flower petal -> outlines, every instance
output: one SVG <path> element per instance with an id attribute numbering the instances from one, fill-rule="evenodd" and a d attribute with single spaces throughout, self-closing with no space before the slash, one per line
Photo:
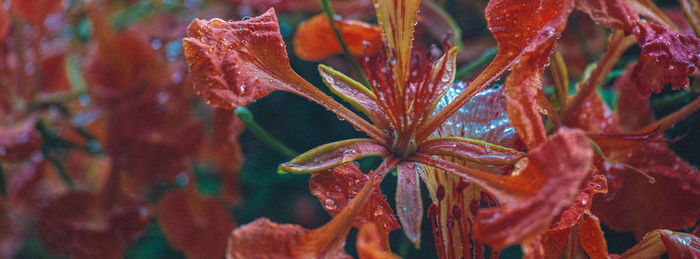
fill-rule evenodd
<path id="1" fill-rule="evenodd" d="M 388 246 L 388 239 L 383 238 L 378 227 L 374 223 L 370 222 L 362 225 L 359 229 L 356 246 L 358 255 L 360 259 L 398 259 L 401 258 L 393 254 Z"/>
<path id="2" fill-rule="evenodd" d="M 229 234 L 234 225 L 227 209 L 216 200 L 212 198 L 202 196 L 194 191 L 193 187 L 189 185 L 189 190 L 168 191 L 161 199 L 156 210 L 157 219 L 168 241 L 173 247 L 182 251 L 189 258 L 221 258 L 224 254 Z"/>
<path id="3" fill-rule="evenodd" d="M 397 180 L 396 199 L 396 207 L 398 216 L 405 233 L 411 242 L 413 242 L 417 247 L 420 242 L 421 226 L 423 210 L 422 200 L 420 192 L 420 184 L 418 176 L 418 172 L 416 168 L 416 164 L 412 162 L 402 162 L 397 165 L 398 176 Z"/>
<path id="4" fill-rule="evenodd" d="M 318 172 L 313 174 L 309 180 L 309 188 L 312 194 L 318 198 L 324 208 L 331 216 L 335 217 L 348 205 L 350 200 L 354 199 L 360 190 L 369 180 L 369 176 L 362 173 L 354 163 L 345 163 L 330 170 L 330 172 Z M 359 228 L 369 222 L 372 222 L 381 228 L 382 233 L 388 238 L 388 233 L 400 227 L 396 218 L 390 206 L 379 189 L 375 189 L 372 193 L 369 200 L 360 211 L 358 215 L 353 222 L 353 226 Z"/>
<path id="5" fill-rule="evenodd" d="M 382 145 L 376 141 L 371 139 L 350 139 L 322 145 L 315 148 L 300 155 L 288 162 L 284 163 L 279 166 L 279 172 L 304 173 L 310 173 L 329 169 L 344 163 L 371 156 L 377 156 L 384 157 L 389 156 L 389 151 Z"/>
<path id="6" fill-rule="evenodd" d="M 617 231 L 632 231 L 637 238 L 641 238 L 643 234 L 656 228 L 679 229 L 693 226 L 700 216 L 700 171 L 684 161 L 669 149 L 666 143 L 645 142 L 627 149 L 603 150 L 611 159 L 631 165 L 654 177 L 655 183 L 650 183 L 648 179 L 631 169 L 611 164 L 603 165 L 612 188 L 608 194 L 599 196 L 594 200 L 593 211 L 605 223 Z"/>
<path id="7" fill-rule="evenodd" d="M 437 138 L 431 138 L 421 143 L 418 151 L 430 155 L 440 155 L 449 156 L 469 161 L 485 164 L 494 165 L 513 164 L 525 155 L 516 150 L 493 144 L 483 141 L 458 137 L 439 137 Z"/>
<path id="8" fill-rule="evenodd" d="M 403 89 L 405 83 L 408 77 L 410 57 L 413 41 L 414 26 L 417 20 L 420 0 L 373 0 L 378 22 L 381 26 L 383 35 L 389 46 L 390 55 L 387 55 L 396 59 L 396 64 L 393 71 L 395 76 L 398 89 Z"/>
<path id="9" fill-rule="evenodd" d="M 638 89 L 643 95 L 648 97 L 653 92 L 660 92 L 667 84 L 671 85 L 673 89 L 682 89 L 689 85 L 689 76 L 693 73 L 700 64 L 700 39 L 690 34 L 680 35 L 664 26 L 652 23 L 640 22 L 634 32 L 642 49 L 640 57 L 632 73 L 633 81 L 638 84 Z"/>
<path id="10" fill-rule="evenodd" d="M 318 68 L 322 79 L 332 92 L 369 117 L 375 125 L 376 125 L 381 129 L 389 129 L 390 125 L 384 111 L 377 103 L 377 99 L 373 92 L 368 89 L 349 77 L 327 66 L 320 64 Z"/>
<path id="11" fill-rule="evenodd" d="M 499 48 L 498 53 L 494 59 L 455 100 L 432 118 L 425 127 L 420 130 L 419 135 L 430 134 L 435 130 L 449 117 L 453 114 L 472 97 L 502 75 L 517 60 L 524 55 L 538 55 L 532 53 L 549 53 L 548 45 L 563 29 L 569 14 L 573 8 L 573 0 L 529 0 L 525 1 L 513 0 L 497 0 L 488 2 L 485 13 L 489 29 L 498 43 Z M 531 73 L 523 72 L 523 74 L 530 75 Z M 522 79 L 529 79 L 524 75 Z M 536 58 L 538 64 L 540 58 Z"/>
<path id="12" fill-rule="evenodd" d="M 296 55 L 305 60 L 320 60 L 331 55 L 342 53 L 341 47 L 335 35 L 325 14 L 321 13 L 302 23 L 298 26 L 294 38 L 294 51 Z M 360 21 L 339 19 L 334 22 L 336 27 L 340 32 L 351 54 L 357 56 L 371 56 L 377 53 L 382 47 L 382 39 L 379 27 L 375 26 Z"/>
<path id="13" fill-rule="evenodd" d="M 347 206 L 335 217 L 323 226 L 314 230 L 309 230 L 297 225 L 283 224 L 274 223 L 265 218 L 261 218 L 233 230 L 228 242 L 227 253 L 227 258 L 345 258 L 352 258 L 345 253 L 343 246 L 353 221 L 361 210 L 378 184 L 377 179 L 370 179 Z M 377 170 L 377 174 L 384 175 L 397 161 L 388 159 Z"/>
<path id="14" fill-rule="evenodd" d="M 598 218 L 592 215 L 587 216 L 589 217 L 585 217 L 580 220 L 578 226 L 578 234 L 577 232 L 578 239 L 582 247 L 585 251 L 588 256 L 592 259 L 605 259 L 609 258 L 608 253 L 607 244 L 604 237 Z"/>
<path id="15" fill-rule="evenodd" d="M 276 90 L 282 90 L 302 96 L 319 104 L 375 139 L 384 139 L 384 133 L 328 96 L 295 73 L 290 66 L 284 42 L 281 36 L 274 10 L 270 9 L 260 16 L 241 21 L 229 22 L 217 19 L 206 21 L 195 19 L 188 28 L 188 37 L 183 39 L 183 45 L 186 58 L 189 64 L 195 90 L 201 97 L 214 106 L 231 109 L 246 105 Z"/>
<path id="16" fill-rule="evenodd" d="M 545 231 L 555 216 L 572 203 L 592 164 L 593 152 L 587 138 L 580 131 L 563 128 L 528 154 L 528 164 L 522 171 L 507 179 L 503 184 L 500 193 L 487 189 L 503 205 L 495 208 L 482 209 L 477 216 L 474 233 L 478 238 L 497 248 L 535 237 Z"/>
<path id="17" fill-rule="evenodd" d="M 290 90 L 296 82 L 303 81 L 289 66 L 285 45 L 279 32 L 278 21 L 272 8 L 262 15 L 242 21 L 228 22 L 218 19 L 207 21 L 195 19 L 187 29 L 188 37 L 183 40 L 183 44 L 185 55 L 189 64 L 196 92 L 210 104 L 221 107 L 230 109 L 246 105 L 266 95 L 275 90 Z"/>
<path id="18" fill-rule="evenodd" d="M 696 258 L 700 257 L 700 238 L 691 234 L 669 231 L 671 230 L 659 229 L 645 234 L 641 242 L 621 255 L 624 258 L 652 258 L 661 256 L 664 252 L 668 253 L 669 258 Z"/>

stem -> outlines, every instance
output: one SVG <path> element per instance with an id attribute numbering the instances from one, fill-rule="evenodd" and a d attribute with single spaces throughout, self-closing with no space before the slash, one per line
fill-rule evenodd
<path id="1" fill-rule="evenodd" d="M 492 61 L 495 56 L 496 56 L 497 52 L 497 48 L 490 48 L 485 51 L 482 55 L 470 63 L 464 66 L 458 70 L 455 74 L 455 79 L 461 79 L 470 76 L 474 71 L 476 69 Z"/>
<path id="2" fill-rule="evenodd" d="M 269 147 L 288 158 L 293 158 L 299 155 L 299 153 L 293 150 L 288 147 L 265 130 L 254 120 L 254 116 L 246 107 L 240 107 L 235 110 L 236 115 L 245 123 L 247 129 L 257 138 Z"/>
<path id="3" fill-rule="evenodd" d="M 360 78 L 362 85 L 369 89 L 369 82 L 366 76 L 359 65 L 356 60 L 350 52 L 344 39 L 342 35 L 338 29 L 335 24 L 335 14 L 330 5 L 329 0 L 321 0 L 323 10 L 327 17 L 331 28 L 343 51 L 344 56 L 348 61 L 354 73 Z"/>
<path id="4" fill-rule="evenodd" d="M 697 97 L 695 100 L 676 111 L 653 123 L 652 123 L 635 132 L 648 132 L 656 129 L 660 133 L 665 131 L 671 127 L 676 123 L 680 121 L 700 108 L 700 97 Z"/>
<path id="5" fill-rule="evenodd" d="M 565 125 L 570 120 L 572 115 L 576 112 L 581 105 L 597 88 L 603 81 L 626 49 L 636 42 L 634 36 L 625 36 L 623 30 L 615 30 L 611 37 L 609 46 L 589 78 L 577 85 L 578 91 L 574 96 L 567 101 L 567 105 L 562 109 L 561 114 L 562 121 Z"/>
<path id="6" fill-rule="evenodd" d="M 700 5 L 697 1 L 689 0 L 680 0 L 681 4 L 684 15 L 686 19 L 690 24 L 694 31 L 696 36 L 700 36 Z"/>
<path id="7" fill-rule="evenodd" d="M 56 170 L 59 176 L 64 182 L 71 190 L 75 189 L 75 184 L 71 177 L 66 171 L 61 162 L 50 154 L 50 150 L 46 149 L 47 148 L 42 148 L 41 151 L 44 157 Z"/>

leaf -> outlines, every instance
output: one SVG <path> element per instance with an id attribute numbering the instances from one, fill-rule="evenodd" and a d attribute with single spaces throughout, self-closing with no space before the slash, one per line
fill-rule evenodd
<path id="1" fill-rule="evenodd" d="M 333 217 L 337 216 L 356 196 L 360 190 L 368 181 L 369 177 L 361 172 L 355 163 L 345 163 L 334 168 L 328 172 L 318 172 L 313 174 L 309 180 L 309 188 L 312 194 L 317 197 L 319 201 L 326 211 Z M 390 206 L 379 189 L 375 189 L 372 193 L 368 201 L 362 208 L 353 222 L 354 227 L 359 228 L 369 222 L 371 222 L 381 229 L 382 236 L 388 237 L 388 233 L 399 228 L 398 222 Z"/>
<path id="2" fill-rule="evenodd" d="M 230 232 L 234 227 L 229 211 L 213 198 L 202 196 L 195 191 L 193 186 L 189 186 L 187 190 L 168 191 L 160 200 L 155 213 L 159 223 L 168 241 L 173 247 L 182 251 L 189 258 L 220 258 L 224 256 L 228 237 Z"/>
<path id="3" fill-rule="evenodd" d="M 21 121 L 18 121 L 7 127 L 0 125 L 0 161 L 22 161 L 30 157 L 34 152 L 38 150 L 41 145 L 41 137 L 38 131 L 35 130 L 35 125 L 38 119 L 31 117 L 33 118 L 27 118 Z"/>
<path id="4" fill-rule="evenodd" d="M 410 241 L 417 247 L 419 246 L 421 235 L 421 225 L 423 213 L 423 209 L 422 200 L 420 192 L 420 182 L 418 176 L 418 172 L 416 168 L 416 164 L 412 162 L 402 162 L 397 165 L 398 177 L 397 176 L 396 201 L 396 207 L 398 216 L 405 233 Z"/>
<path id="5" fill-rule="evenodd" d="M 546 230 L 556 216 L 573 202 L 582 182 L 591 166 L 593 153 L 586 137 L 580 131 L 563 128 L 529 153 L 527 165 L 521 171 L 513 173 L 512 177 L 504 179 L 501 188 L 495 189 L 490 186 L 484 186 L 502 205 L 494 208 L 482 209 L 478 213 L 474 230 L 474 234 L 477 239 L 482 240 L 497 249 L 539 236 Z"/>
<path id="6" fill-rule="evenodd" d="M 393 254 L 388 246 L 388 239 L 382 237 L 378 227 L 373 223 L 369 222 L 362 225 L 359 229 L 356 246 L 358 255 L 360 259 L 398 259 L 399 257 Z"/>
<path id="7" fill-rule="evenodd" d="M 302 23 L 297 27 L 294 39 L 294 53 L 301 58 L 307 60 L 320 60 L 332 55 L 342 53 L 342 49 L 335 35 L 325 14 L 321 13 Z M 382 43 L 380 28 L 360 21 L 352 20 L 338 19 L 334 21 L 343 38 L 346 43 L 351 54 L 355 56 L 372 56 L 382 49 Z"/>
<path id="8" fill-rule="evenodd" d="M 344 163 L 371 156 L 376 156 L 385 157 L 389 156 L 389 152 L 385 147 L 375 140 L 369 139 L 350 139 L 346 140 L 330 143 L 319 146 L 298 156 L 290 161 L 280 165 L 278 171 L 282 172 L 301 173 L 310 173 L 330 169 Z"/>
<path id="9" fill-rule="evenodd" d="M 700 64 L 700 39 L 690 34 L 681 35 L 663 26 L 657 24 L 644 22 L 639 22 L 634 32 L 642 50 L 640 57 L 632 72 L 633 81 L 638 85 L 639 92 L 648 98 L 652 92 L 660 92 L 669 83 L 673 89 L 683 89 L 689 85 L 689 81 L 688 77 L 693 73 Z"/>
<path id="10" fill-rule="evenodd" d="M 371 119 L 373 123 L 382 129 L 390 129 L 390 124 L 384 111 L 377 103 L 376 95 L 371 91 L 357 82 L 338 71 L 335 70 L 322 64 L 319 64 L 319 72 L 324 82 L 334 94 L 340 97 L 345 101 L 349 103 L 356 109 L 362 112 Z"/>
<path id="11" fill-rule="evenodd" d="M 382 30 L 383 35 L 386 40 L 389 47 L 389 52 L 388 56 L 397 60 L 393 70 L 396 80 L 396 89 L 402 90 L 409 75 L 409 69 L 410 57 L 413 44 L 414 28 L 418 15 L 418 11 L 421 0 L 373 0 L 378 22 Z"/>
<path id="12" fill-rule="evenodd" d="M 658 229 L 645 234 L 641 242 L 621 255 L 624 258 L 651 258 L 661 256 L 664 252 L 668 253 L 669 258 L 696 258 L 700 257 L 700 238 L 691 234 L 669 231 L 671 230 Z"/>
<path id="13" fill-rule="evenodd" d="M 420 144 L 418 152 L 432 155 L 439 155 L 448 156 L 478 163 L 492 165 L 496 165 L 513 164 L 525 155 L 515 150 L 483 141 L 458 137 L 438 137 L 429 139 Z"/>

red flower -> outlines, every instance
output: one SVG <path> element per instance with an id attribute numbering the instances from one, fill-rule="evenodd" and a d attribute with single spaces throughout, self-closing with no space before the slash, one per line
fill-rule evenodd
<path id="1" fill-rule="evenodd" d="M 492 1 L 487 11 L 490 27 L 499 42 L 500 50 L 492 64 L 449 104 L 433 116 L 436 105 L 454 79 L 456 48 L 450 48 L 438 59 L 418 60 L 411 62 L 413 27 L 417 18 L 419 2 L 414 0 L 396 1 L 380 0 L 375 2 L 377 15 L 387 46 L 385 53 L 364 60 L 370 84 L 369 89 L 346 76 L 326 66 L 318 67 L 322 77 L 331 90 L 370 118 L 370 123 L 324 94 L 299 76 L 291 69 L 274 12 L 270 10 L 261 16 L 238 22 L 228 22 L 218 19 L 208 21 L 194 20 L 188 29 L 189 37 L 184 39 L 184 48 L 198 94 L 214 106 L 230 108 L 246 105 L 276 90 L 288 91 L 302 96 L 320 104 L 371 138 L 345 140 L 320 146 L 280 166 L 280 171 L 296 173 L 320 172 L 368 156 L 386 157 L 382 168 L 396 166 L 398 170 L 397 201 L 398 215 L 405 232 L 411 241 L 418 244 L 423 210 L 420 197 L 417 163 L 450 171 L 479 186 L 496 197 L 505 206 L 480 212 L 476 234 L 498 248 L 527 239 L 542 231 L 554 216 L 572 201 L 591 161 L 592 151 L 580 131 L 562 130 L 550 140 L 538 139 L 541 146 L 530 146 L 532 151 L 527 164 L 511 176 L 502 176 L 473 169 L 441 158 L 446 157 L 487 165 L 511 165 L 526 156 L 519 151 L 489 143 L 456 136 L 431 138 L 431 134 L 471 98 L 497 78 L 519 59 L 543 64 L 540 57 L 529 59 L 523 57 L 533 51 L 546 53 L 572 6 L 569 1 L 546 1 L 539 3 L 544 11 L 532 13 L 533 7 L 510 1 Z M 538 17 L 535 23 L 522 24 L 523 33 L 511 33 L 507 26 L 531 20 L 533 14 Z M 379 170 L 369 177 L 380 182 L 389 170 Z M 555 153 L 556 165 L 549 165 L 544 157 Z M 502 12 L 514 14 L 506 19 Z M 567 174 L 556 173 L 566 168 Z"/>

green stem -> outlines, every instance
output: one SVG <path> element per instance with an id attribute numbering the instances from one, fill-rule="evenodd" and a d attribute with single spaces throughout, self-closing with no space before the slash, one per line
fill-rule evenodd
<path id="1" fill-rule="evenodd" d="M 278 140 L 261 127 L 254 119 L 253 115 L 246 107 L 240 107 L 235 110 L 236 115 L 245 123 L 246 127 L 254 136 L 274 150 L 287 157 L 292 158 L 296 157 L 299 153 L 289 148 L 284 144 Z"/>
<path id="2" fill-rule="evenodd" d="M 462 67 L 457 71 L 455 75 L 455 79 L 461 79 L 469 76 L 478 68 L 482 66 L 491 62 L 497 53 L 497 48 L 490 48 L 485 51 L 482 55 L 472 62 Z"/>
<path id="3" fill-rule="evenodd" d="M 41 150 L 44 157 L 56 170 L 59 176 L 64 182 L 71 190 L 75 189 L 75 183 L 69 174 L 68 174 L 63 166 L 59 160 L 53 156 L 52 156 L 50 151 L 46 148 L 42 148 Z"/>
<path id="4" fill-rule="evenodd" d="M 331 6 L 330 5 L 329 0 L 321 0 L 323 10 L 327 17 L 329 21 L 330 26 L 343 51 L 344 56 L 349 62 L 354 73 L 359 77 L 361 82 L 366 88 L 370 89 L 369 81 L 357 62 L 356 60 L 350 52 L 345 41 L 340 32 L 336 26 L 335 21 L 335 16 Z"/>

